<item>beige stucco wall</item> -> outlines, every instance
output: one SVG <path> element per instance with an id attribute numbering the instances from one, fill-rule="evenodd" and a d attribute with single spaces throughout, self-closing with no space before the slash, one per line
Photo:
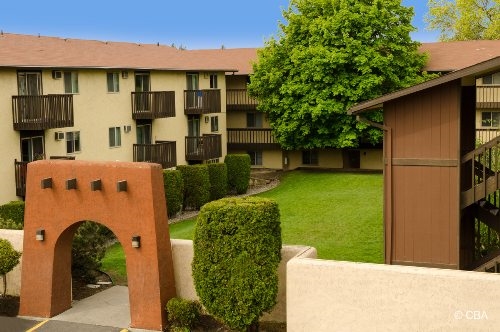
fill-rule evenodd
<path id="1" fill-rule="evenodd" d="M 361 149 L 360 152 L 360 169 L 375 170 L 382 170 L 383 168 L 383 150 L 381 149 Z"/>
<path id="2" fill-rule="evenodd" d="M 226 78 L 227 89 L 246 89 L 247 87 L 247 75 L 227 75 Z"/>
<path id="3" fill-rule="evenodd" d="M 0 142 L 0 156 L 0 182 L 2 185 L 0 191 L 0 203 L 11 201 L 16 199 L 15 190 L 14 163 L 14 159 L 20 160 L 20 137 L 19 132 L 13 130 L 12 105 L 12 96 L 17 95 L 17 74 L 15 70 L 7 69 L 0 69 Z"/>
<path id="4" fill-rule="evenodd" d="M 193 257 L 193 245 L 191 240 L 183 240 L 171 239 L 174 268 L 174 273 L 176 285 L 177 296 L 188 299 L 195 300 L 199 300 L 195 290 L 191 271 L 191 264 Z M 303 246 L 283 246 L 281 251 L 282 259 L 278 269 L 279 281 L 278 288 L 277 303 L 271 312 L 265 314 L 260 320 L 268 321 L 285 322 L 286 318 L 286 289 L 287 285 L 286 280 L 286 275 L 287 271 L 286 266 L 287 262 L 294 257 L 300 257 L 317 258 L 317 253 L 315 248 Z"/>
<path id="5" fill-rule="evenodd" d="M 318 165 L 304 165 L 302 162 L 302 151 L 288 151 L 288 160 L 289 170 L 295 169 L 299 167 L 322 168 L 342 168 L 343 166 L 342 151 L 335 149 L 323 149 L 318 151 Z"/>
<path id="6" fill-rule="evenodd" d="M 230 111 L 227 115 L 227 128 L 247 128 L 247 112 L 241 111 Z M 270 124 L 268 118 L 265 113 L 262 116 L 262 128 L 270 128 Z"/>
<path id="7" fill-rule="evenodd" d="M 500 292 L 498 275 L 475 272 L 435 269 L 415 267 L 382 265 L 307 259 L 292 259 L 287 266 L 287 332 L 304 331 L 326 332 L 333 331 L 465 331 L 497 331 L 500 324 L 500 304 L 498 300 Z"/>
<path id="8" fill-rule="evenodd" d="M 11 272 L 7 273 L 7 295 L 20 296 L 21 281 L 21 277 L 22 255 L 20 261 L 20 262 Z M 23 244 L 23 230 L 10 230 L 0 229 L 0 239 L 4 239 L 9 240 L 15 250 L 22 252 Z M 3 293 L 3 280 L 0 278 L 2 281 L 0 284 L 0 292 Z"/>

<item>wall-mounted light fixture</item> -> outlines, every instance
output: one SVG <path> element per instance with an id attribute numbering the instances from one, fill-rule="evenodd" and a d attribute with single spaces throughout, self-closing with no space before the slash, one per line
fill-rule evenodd
<path id="1" fill-rule="evenodd" d="M 133 235 L 135 236 L 132 236 L 132 247 L 135 248 L 140 248 L 141 237 L 137 235 Z"/>
<path id="2" fill-rule="evenodd" d="M 45 230 L 43 229 L 37 229 L 36 234 L 36 240 L 39 241 L 44 241 Z"/>

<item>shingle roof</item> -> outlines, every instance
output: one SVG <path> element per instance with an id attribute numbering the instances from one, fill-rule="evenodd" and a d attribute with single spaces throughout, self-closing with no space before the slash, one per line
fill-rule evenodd
<path id="1" fill-rule="evenodd" d="M 421 52 L 425 52 L 429 54 L 429 59 L 424 69 L 428 71 L 452 71 L 460 69 L 500 56 L 500 40 L 476 40 L 472 41 L 457 41 L 445 42 L 423 43 L 422 44 L 419 49 Z"/>
<path id="2" fill-rule="evenodd" d="M 153 44 L 139 44 L 123 42 L 111 42 L 27 35 L 6 33 L 1 33 L 0 38 L 0 67 L 44 67 L 67 68 L 110 68 L 163 70 L 222 71 L 231 72 L 235 71 L 240 75 L 246 75 L 252 73 L 252 62 L 257 60 L 257 48 L 220 49 L 204 50 L 181 50 L 168 46 Z M 423 43 L 420 47 L 420 51 L 429 53 L 429 59 L 425 69 L 429 71 L 452 71 L 467 67 L 500 55 L 500 40 L 466 41 Z"/>
<path id="3" fill-rule="evenodd" d="M 167 46 L 152 44 L 139 44 L 120 42 L 108 42 L 92 40 L 68 39 L 63 38 L 3 33 L 0 36 L 0 67 L 45 67 L 68 68 L 111 68 L 165 70 L 200 70 L 223 71 L 237 71 L 238 68 L 228 65 L 216 58 L 196 51 L 186 51 Z"/>

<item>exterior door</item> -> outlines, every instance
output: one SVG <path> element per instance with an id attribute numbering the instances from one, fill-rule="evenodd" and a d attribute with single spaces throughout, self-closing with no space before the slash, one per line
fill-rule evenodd
<path id="1" fill-rule="evenodd" d="M 45 159 L 44 150 L 44 140 L 43 136 L 35 136 L 31 137 L 21 138 L 21 161 L 26 162 L 32 162 L 30 161 Z"/>
<path id="2" fill-rule="evenodd" d="M 135 82 L 136 102 L 136 111 L 145 111 L 150 109 L 149 97 L 147 93 L 141 93 L 150 91 L 150 74 L 146 72 L 135 72 Z"/>
<path id="3" fill-rule="evenodd" d="M 187 73 L 186 79 L 187 85 L 187 94 L 186 98 L 187 108 L 199 108 L 201 107 L 202 97 L 202 93 L 199 89 L 199 74 L 197 73 Z"/>
<path id="4" fill-rule="evenodd" d="M 18 94 L 21 96 L 37 96 L 42 94 L 42 89 L 41 72 L 18 72 Z"/>
<path id="5" fill-rule="evenodd" d="M 137 144 L 139 145 L 137 148 L 137 161 L 152 161 L 152 151 L 151 146 L 146 146 L 151 144 L 151 124 L 138 124 L 136 130 L 137 128 Z"/>

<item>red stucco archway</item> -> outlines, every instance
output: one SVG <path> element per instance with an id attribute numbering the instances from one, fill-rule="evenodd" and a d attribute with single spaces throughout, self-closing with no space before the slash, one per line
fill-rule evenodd
<path id="1" fill-rule="evenodd" d="M 173 266 L 161 167 L 155 164 L 143 163 L 68 161 L 63 160 L 47 160 L 30 163 L 28 169 L 25 215 L 20 316 L 51 317 L 71 308 L 71 248 L 73 235 L 82 220 L 95 220 L 109 228 L 122 244 L 126 256 L 131 318 L 131 326 L 144 329 L 161 330 L 166 324 L 165 304 L 175 293 Z M 140 248 L 132 248 L 132 236 L 140 235 Z M 44 229 L 44 241 L 36 240 L 37 230 Z"/>

